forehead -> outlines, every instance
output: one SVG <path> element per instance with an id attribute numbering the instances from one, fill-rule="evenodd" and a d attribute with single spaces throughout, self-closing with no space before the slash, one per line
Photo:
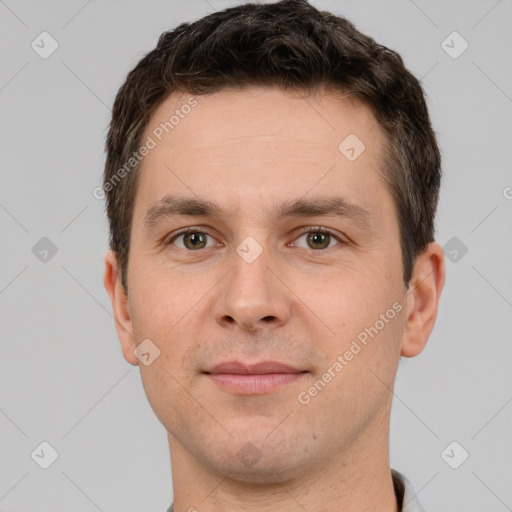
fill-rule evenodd
<path id="1" fill-rule="evenodd" d="M 173 152 L 186 151 L 192 149 L 207 148 L 210 154 L 221 146 L 224 152 L 232 151 L 234 156 L 243 156 L 236 153 L 237 146 L 246 148 L 249 141 L 254 151 L 274 149 L 267 157 L 291 156 L 285 152 L 292 147 L 299 151 L 297 155 L 315 150 L 323 159 L 337 157 L 340 143 L 349 135 L 355 135 L 366 145 L 365 152 L 378 156 L 382 134 L 377 122 L 370 108 L 341 91 L 325 91 L 314 94 L 284 92 L 276 88 L 255 86 L 237 90 L 229 89 L 206 95 L 171 94 L 154 112 L 144 134 L 152 136 L 159 142 L 162 137 L 167 144 L 157 144 Z"/>
<path id="2" fill-rule="evenodd" d="M 383 186 L 380 175 L 383 135 L 371 109 L 341 93 L 324 92 L 313 95 L 285 93 L 276 88 L 251 87 L 241 90 L 225 90 L 207 95 L 171 94 L 154 112 L 142 137 L 142 141 L 153 140 L 153 146 L 141 163 L 137 200 L 145 210 L 168 193 L 175 195 L 208 197 L 232 207 L 233 212 L 256 205 L 262 206 L 267 199 L 275 204 L 280 199 L 297 198 L 312 191 L 314 196 L 327 192 L 339 192 L 353 203 L 369 201 Z"/>

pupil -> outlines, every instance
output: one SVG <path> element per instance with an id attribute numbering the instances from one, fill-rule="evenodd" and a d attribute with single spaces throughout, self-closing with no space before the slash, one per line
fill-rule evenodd
<path id="1" fill-rule="evenodd" d="M 202 238 L 203 238 L 200 234 L 196 233 L 192 233 L 187 236 L 187 239 L 190 243 L 191 242 L 192 247 L 196 247 L 202 242 L 203 242 Z"/>
<path id="2" fill-rule="evenodd" d="M 316 232 L 318 233 L 313 234 L 310 239 L 312 241 L 313 245 L 318 245 L 319 243 L 321 246 L 323 241 L 324 243 L 325 241 L 329 235 L 328 234 L 320 233 Z M 324 246 L 325 246 L 325 242 L 323 245 Z"/>

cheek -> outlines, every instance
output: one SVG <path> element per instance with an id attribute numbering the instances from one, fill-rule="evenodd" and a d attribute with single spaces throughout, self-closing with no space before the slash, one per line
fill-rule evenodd
<path id="1" fill-rule="evenodd" d="M 132 317 L 135 339 L 137 344 L 147 338 L 153 341 L 161 352 L 158 360 L 161 377 L 166 380 L 165 369 L 169 370 L 173 375 L 180 376 L 181 380 L 188 378 L 192 370 L 184 367 L 190 350 L 200 348 L 199 342 L 205 335 L 203 329 L 211 327 L 212 321 L 206 326 L 206 316 L 211 308 L 206 308 L 208 299 L 205 295 L 212 285 L 205 279 L 201 285 L 191 285 L 192 279 L 172 276 L 164 272 L 149 272 L 132 287 L 133 296 Z M 148 378 L 153 378 L 150 372 L 146 372 Z M 141 368 L 141 373 L 144 379 L 144 368 Z"/>
<path id="2" fill-rule="evenodd" d="M 321 287 L 317 286 L 303 286 L 301 293 L 305 300 L 328 324 L 332 324 L 332 329 L 338 337 L 348 333 L 353 335 L 375 323 L 394 303 L 403 301 L 401 282 L 394 276 L 387 278 L 385 274 L 385 269 L 377 265 L 375 269 L 345 269 L 338 274 L 331 274 L 328 280 L 324 280 Z M 389 312 L 388 317 L 394 319 L 399 312 L 400 306 L 396 306 L 394 310 Z"/>
<path id="3" fill-rule="evenodd" d="M 322 386 L 318 381 L 329 382 L 314 401 L 319 410 L 331 410 L 333 415 L 337 417 L 342 416 L 346 422 L 347 416 L 354 418 L 354 422 L 369 421 L 391 397 L 390 389 L 398 367 L 401 340 L 403 332 L 405 306 L 402 300 L 392 300 L 387 296 L 368 293 L 365 297 L 349 295 L 349 301 L 339 297 L 338 320 L 334 325 L 335 313 L 331 315 L 336 335 L 329 341 L 318 339 L 319 348 L 325 352 L 327 364 L 320 375 L 315 376 L 315 382 Z"/>
<path id="4" fill-rule="evenodd" d="M 318 348 L 324 352 L 331 366 L 337 360 L 338 356 L 342 356 L 347 365 L 351 367 L 349 372 L 344 372 L 346 377 L 359 383 L 376 378 L 370 371 L 387 378 L 396 370 L 403 332 L 406 309 L 406 295 L 401 283 L 401 276 L 386 277 L 384 271 L 365 273 L 355 271 L 350 274 L 344 274 L 339 280 L 333 279 L 328 283 L 324 283 L 324 293 L 309 289 L 308 304 L 329 328 L 329 336 L 317 338 Z"/>
<path id="5" fill-rule="evenodd" d="M 130 295 L 129 299 L 135 328 L 139 330 L 145 330 L 139 334 L 147 337 L 156 336 L 160 337 L 169 329 L 186 313 L 187 299 L 187 294 L 190 294 L 189 288 L 185 287 L 176 279 L 171 280 L 156 267 L 141 268 L 134 265 L 133 270 L 133 279 L 130 288 Z"/>
<path id="6" fill-rule="evenodd" d="M 149 403 L 155 414 L 163 425 L 169 430 L 175 431 L 182 429 L 186 429 L 186 415 L 176 414 L 176 411 L 189 411 L 189 415 L 199 420 L 200 416 L 200 412 L 194 401 L 186 390 L 182 382 L 183 380 L 180 375 L 175 376 L 176 372 L 170 367 L 169 358 L 164 354 L 160 354 L 162 355 L 149 366 L 140 365 L 141 379 L 145 393 Z"/>

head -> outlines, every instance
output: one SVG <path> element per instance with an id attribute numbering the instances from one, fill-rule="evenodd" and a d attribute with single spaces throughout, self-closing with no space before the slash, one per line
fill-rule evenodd
<path id="1" fill-rule="evenodd" d="M 434 237 L 434 220 L 441 177 L 440 157 L 420 83 L 405 67 L 399 55 L 357 31 L 348 20 L 316 9 L 303 0 L 287 0 L 272 4 L 246 4 L 215 13 L 162 34 L 156 47 L 133 68 L 116 96 L 106 147 L 107 155 L 104 180 L 110 229 L 110 249 L 106 259 L 105 285 L 111 298 L 124 357 L 132 364 L 140 364 L 134 350 L 150 347 L 152 364 L 140 366 L 143 385 L 152 407 L 178 447 L 211 471 L 231 473 L 245 479 L 286 478 L 344 450 L 348 450 L 362 436 L 378 432 L 389 416 L 392 385 L 400 356 L 414 356 L 422 351 L 433 327 L 444 278 L 443 254 Z M 266 361 L 279 361 L 301 372 L 275 389 L 247 395 L 213 380 L 214 365 L 231 361 L 251 365 Z M 243 452 L 257 448 L 257 464 L 243 464 Z"/>

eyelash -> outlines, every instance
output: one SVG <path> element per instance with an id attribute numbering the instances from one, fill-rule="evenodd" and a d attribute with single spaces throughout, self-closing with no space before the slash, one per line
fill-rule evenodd
<path id="1" fill-rule="evenodd" d="M 344 244 L 344 240 L 333 231 L 326 227 L 320 226 L 308 227 L 301 228 L 299 235 L 296 237 L 297 239 L 303 235 L 309 233 L 317 233 L 328 234 L 339 242 L 339 245 Z M 308 249 L 315 252 L 320 252 L 329 249 L 329 247 L 326 249 Z"/>
<path id="2" fill-rule="evenodd" d="M 325 233 L 330 235 L 338 241 L 339 245 L 346 244 L 344 240 L 333 231 L 328 228 L 321 226 L 314 226 L 312 227 L 306 227 L 302 228 L 299 234 L 296 238 L 297 239 L 303 235 L 309 233 Z M 165 246 L 173 245 L 173 242 L 179 237 L 186 234 L 192 234 L 197 233 L 202 234 L 206 234 L 212 238 L 215 238 L 205 230 L 201 230 L 196 228 L 187 228 L 178 232 L 174 236 L 164 243 Z M 319 252 L 324 251 L 333 247 L 329 247 L 325 249 L 306 249 L 315 252 Z M 190 250 L 178 248 L 179 249 L 184 250 L 188 252 L 196 252 Z"/>

